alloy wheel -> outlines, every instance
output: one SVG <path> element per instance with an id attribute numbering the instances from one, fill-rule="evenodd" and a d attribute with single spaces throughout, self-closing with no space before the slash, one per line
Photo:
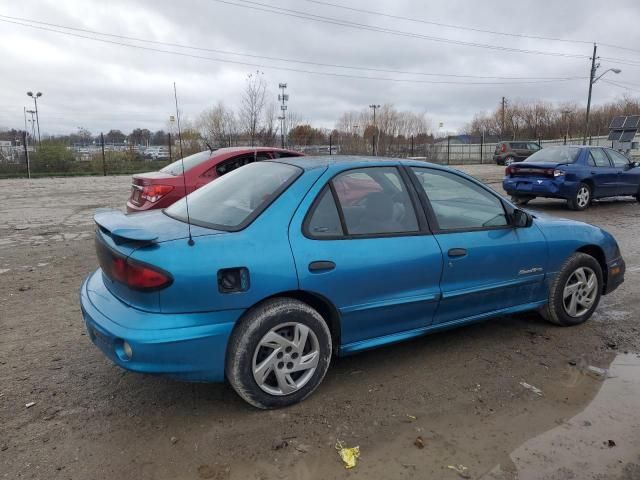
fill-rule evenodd
<path id="1" fill-rule="evenodd" d="M 289 395 L 301 389 L 312 377 L 318 365 L 320 354 L 320 348 L 317 336 L 310 327 L 301 323 L 293 322 L 279 325 L 269 330 L 261 339 L 254 352 L 252 364 L 253 377 L 260 389 L 269 394 L 277 396 Z"/>
<path id="2" fill-rule="evenodd" d="M 579 208 L 583 208 L 587 206 L 589 204 L 590 198 L 590 192 L 588 187 L 584 185 L 579 188 L 579 189 L 576 196 L 577 204 Z"/>
<path id="3" fill-rule="evenodd" d="M 563 305 L 566 313 L 570 316 L 575 318 L 583 315 L 588 312 L 593 305 L 597 297 L 598 291 L 598 278 L 593 270 L 588 267 L 580 267 L 573 272 L 569 277 L 565 285 L 563 292 Z"/>

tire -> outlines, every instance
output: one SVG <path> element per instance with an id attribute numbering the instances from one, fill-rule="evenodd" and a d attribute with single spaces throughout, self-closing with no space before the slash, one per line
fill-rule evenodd
<path id="1" fill-rule="evenodd" d="M 227 350 L 225 370 L 228 381 L 239 396 L 255 407 L 263 409 L 271 409 L 285 407 L 300 402 L 312 393 L 322 381 L 328 369 L 332 354 L 332 341 L 329 329 L 321 315 L 307 304 L 291 298 L 276 298 L 267 301 L 253 308 L 238 322 L 231 336 Z"/>
<path id="2" fill-rule="evenodd" d="M 514 162 L 515 164 L 515 157 L 511 156 L 509 156 L 504 159 L 504 163 L 503 164 L 507 166 L 512 165 Z"/>
<path id="3" fill-rule="evenodd" d="M 548 303 L 540 311 L 543 317 L 550 322 L 560 326 L 571 326 L 581 324 L 590 318 L 597 307 L 602 293 L 603 279 L 601 266 L 595 258 L 587 254 L 581 253 L 574 253 L 564 264 L 554 280 L 549 292 Z M 595 284 L 590 287 L 589 283 L 592 277 Z M 580 271 L 584 276 L 584 283 L 582 278 Z M 567 291 L 573 291 L 568 296 Z"/>
<path id="4" fill-rule="evenodd" d="M 569 208 L 573 210 L 580 211 L 585 210 L 590 204 L 592 200 L 592 189 L 588 184 L 584 183 L 580 183 L 577 190 L 575 195 L 572 198 L 568 199 L 568 204 Z"/>
<path id="5" fill-rule="evenodd" d="M 535 199 L 535 196 L 522 196 L 512 195 L 511 198 L 512 203 L 523 206 L 525 205 L 532 200 Z"/>

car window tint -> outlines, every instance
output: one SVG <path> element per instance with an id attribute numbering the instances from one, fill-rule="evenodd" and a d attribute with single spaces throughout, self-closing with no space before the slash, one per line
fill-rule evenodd
<path id="1" fill-rule="evenodd" d="M 412 167 L 433 209 L 440 230 L 472 229 L 507 226 L 508 222 L 502 203 L 497 197 L 474 183 L 462 177 L 445 171 L 416 167 Z"/>
<path id="2" fill-rule="evenodd" d="M 534 143 L 528 143 L 527 145 L 527 149 L 536 151 L 540 149 L 540 146 L 538 144 Z"/>
<path id="3" fill-rule="evenodd" d="M 296 157 L 301 156 L 301 154 L 293 152 L 284 152 L 275 151 L 270 153 L 272 154 L 274 159 L 283 158 Z"/>
<path id="4" fill-rule="evenodd" d="M 613 163 L 616 168 L 620 168 L 625 167 L 630 163 L 628 158 L 622 154 L 616 151 L 612 150 L 607 150 L 607 152 Z"/>
<path id="5" fill-rule="evenodd" d="M 355 235 L 368 235 L 415 232 L 419 231 L 416 214 L 404 183 L 395 167 L 376 167 L 346 171 L 332 180 L 344 216 L 348 234 Z"/>
<path id="6" fill-rule="evenodd" d="M 159 171 L 175 176 L 182 175 L 183 170 L 188 171 L 192 168 L 197 166 L 206 161 L 214 155 L 210 150 L 206 150 L 180 159 L 166 166 Z"/>
<path id="7" fill-rule="evenodd" d="M 597 148 L 590 150 L 590 155 L 593 160 L 593 163 L 598 167 L 610 167 L 611 165 L 607 156 L 602 149 Z"/>
<path id="8" fill-rule="evenodd" d="M 331 237 L 342 236 L 343 232 L 338 211 L 335 202 L 334 198 L 330 189 L 325 187 L 310 216 L 308 222 L 306 229 L 310 236 L 315 237 Z"/>

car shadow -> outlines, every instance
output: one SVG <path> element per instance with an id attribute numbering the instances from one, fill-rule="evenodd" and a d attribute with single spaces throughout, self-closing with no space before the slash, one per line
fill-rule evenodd
<path id="1" fill-rule="evenodd" d="M 310 412 L 323 409 L 327 402 L 349 404 L 371 386 L 387 383 L 390 378 L 414 384 L 419 381 L 430 383 L 430 379 L 423 376 L 429 371 L 429 375 L 439 375 L 448 370 L 452 364 L 479 361 L 490 363 L 495 355 L 504 355 L 504 351 L 521 351 L 523 342 L 533 333 L 556 328 L 544 321 L 535 312 L 511 316 L 504 316 L 482 322 L 422 336 L 407 341 L 389 345 L 345 357 L 334 357 L 329 370 L 322 384 L 316 392 L 301 404 L 293 406 L 286 410 Z M 128 372 L 113 366 L 104 376 L 112 378 L 104 380 L 102 393 L 110 399 L 108 409 L 112 412 L 125 412 L 129 415 L 146 417 L 157 415 L 167 419 L 190 412 L 202 417 L 221 418 L 245 417 L 249 413 L 260 412 L 239 398 L 228 384 L 200 383 L 188 383 L 161 377 Z M 434 388 L 438 381 L 434 376 Z M 419 378 L 412 378 L 417 373 Z"/>

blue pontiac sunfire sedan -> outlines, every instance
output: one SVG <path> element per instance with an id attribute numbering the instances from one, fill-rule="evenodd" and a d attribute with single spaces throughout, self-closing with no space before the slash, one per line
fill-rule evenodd
<path id="1" fill-rule="evenodd" d="M 563 326 L 580 324 L 592 315 L 601 297 L 623 283 L 625 265 L 614 237 L 598 227 L 574 221 L 534 216 L 517 208 L 473 178 L 452 169 L 416 161 L 357 157 L 302 157 L 252 163 L 231 172 L 162 211 L 125 215 L 116 210 L 96 213 L 96 246 L 100 268 L 86 279 L 81 289 L 82 311 L 91 340 L 115 363 L 131 371 L 160 374 L 191 381 L 228 381 L 242 398 L 258 408 L 277 408 L 301 401 L 319 386 L 334 354 L 343 355 L 504 314 L 537 310 L 550 321 Z"/>
<path id="2" fill-rule="evenodd" d="M 617 196 L 634 196 L 640 203 L 640 167 L 621 153 L 608 148 L 585 146 L 557 146 L 539 150 L 521 163 L 514 163 L 506 168 L 503 187 L 517 205 L 523 205 L 537 197 L 542 197 L 566 199 L 569 207 L 574 210 L 585 210 L 594 199 Z"/>

